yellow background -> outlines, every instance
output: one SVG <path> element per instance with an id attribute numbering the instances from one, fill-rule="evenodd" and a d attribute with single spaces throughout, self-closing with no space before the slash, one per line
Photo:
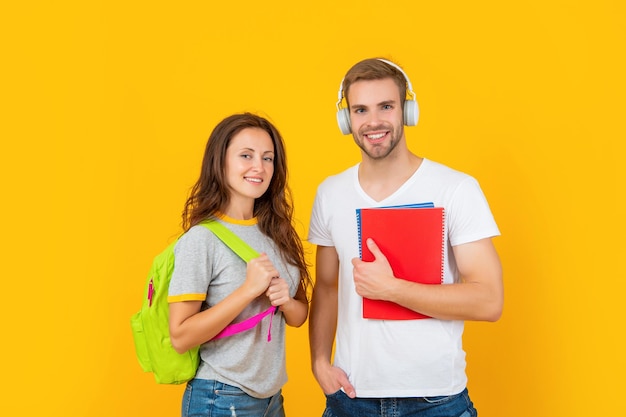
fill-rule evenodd
<path id="1" fill-rule="evenodd" d="M 150 374 L 142 374 L 135 359 L 128 318 L 139 308 L 145 276 L 153 256 L 177 235 L 185 196 L 198 175 L 204 144 L 215 123 L 233 112 L 254 111 L 270 117 L 286 138 L 299 232 L 305 237 L 315 188 L 322 179 L 360 160 L 351 138 L 340 134 L 335 122 L 335 103 L 340 79 L 352 64 L 365 57 L 383 56 L 401 63 L 411 79 L 422 109 L 419 126 L 406 129 L 412 151 L 474 175 L 480 181 L 503 234 L 495 240 L 504 265 L 506 289 L 505 313 L 497 324 L 468 323 L 465 336 L 471 395 L 483 417 L 611 415 L 620 408 L 626 364 L 622 334 L 624 329 L 624 155 L 626 11 L 623 1 L 410 1 L 218 2 L 100 1 L 8 2 L 1 6 L 2 108 L 0 166 L 2 205 L 2 272 L 1 415 L 128 416 L 178 416 L 182 386 L 157 386 Z M 321 416 L 324 399 L 309 370 L 307 326 L 288 331 L 288 381 L 284 389 L 289 417 Z"/>

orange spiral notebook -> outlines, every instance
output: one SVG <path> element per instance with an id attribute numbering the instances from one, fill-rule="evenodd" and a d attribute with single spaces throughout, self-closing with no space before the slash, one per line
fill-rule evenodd
<path id="1" fill-rule="evenodd" d="M 374 257 L 367 247 L 366 240 L 371 237 L 389 261 L 395 277 L 425 284 L 441 284 L 443 280 L 444 235 L 445 213 L 442 207 L 401 207 L 387 208 L 369 208 L 357 209 L 357 216 L 360 256 L 363 261 L 373 261 Z M 423 319 L 427 316 L 389 301 L 377 300 L 363 298 L 363 318 L 372 319 L 397 320 Z"/>

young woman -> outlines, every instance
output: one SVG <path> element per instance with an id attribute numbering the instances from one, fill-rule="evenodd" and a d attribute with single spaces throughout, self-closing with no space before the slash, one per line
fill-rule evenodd
<path id="1" fill-rule="evenodd" d="M 301 241 L 292 225 L 293 209 L 287 184 L 287 170 L 285 150 L 282 138 L 277 129 L 266 119 L 249 113 L 228 116 L 215 127 L 207 143 L 199 179 L 193 187 L 183 212 L 183 228 L 185 232 L 174 247 L 176 260 L 169 290 L 171 342 L 177 351 L 182 352 L 199 345 L 201 361 L 195 378 L 188 383 L 183 397 L 182 416 L 268 416 L 284 416 L 281 388 L 287 380 L 285 361 L 285 325 L 300 327 L 306 320 L 308 313 L 307 291 L 310 281 Z M 198 223 L 212 218 L 222 223 L 262 255 L 246 264 L 210 231 Z M 268 314 L 249 330 L 227 337 L 215 338 L 227 325 L 260 316 L 276 306 L 275 314 Z"/>

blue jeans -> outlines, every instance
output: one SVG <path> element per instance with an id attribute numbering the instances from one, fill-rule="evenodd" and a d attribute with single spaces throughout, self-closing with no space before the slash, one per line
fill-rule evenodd
<path id="1" fill-rule="evenodd" d="M 467 389 L 458 394 L 449 396 L 425 397 L 393 398 L 349 398 L 342 390 L 326 396 L 326 408 L 322 417 L 452 417 L 476 417 L 477 413 L 469 397 Z"/>
<path id="2" fill-rule="evenodd" d="M 213 380 L 193 379 L 188 382 L 183 396 L 182 407 L 182 417 L 285 417 L 283 406 L 283 399 L 281 391 L 271 397 L 263 399 L 251 397 L 239 388 Z"/>

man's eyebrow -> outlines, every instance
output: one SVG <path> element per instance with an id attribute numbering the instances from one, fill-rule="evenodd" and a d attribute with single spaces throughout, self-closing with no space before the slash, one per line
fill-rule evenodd
<path id="1" fill-rule="evenodd" d="M 390 99 L 391 100 L 386 100 L 378 103 L 373 106 L 382 106 L 392 104 L 396 104 L 397 102 L 396 100 Z M 368 105 L 355 103 L 355 104 L 350 105 L 350 108 L 365 108 L 369 106 L 366 106 Z"/>

